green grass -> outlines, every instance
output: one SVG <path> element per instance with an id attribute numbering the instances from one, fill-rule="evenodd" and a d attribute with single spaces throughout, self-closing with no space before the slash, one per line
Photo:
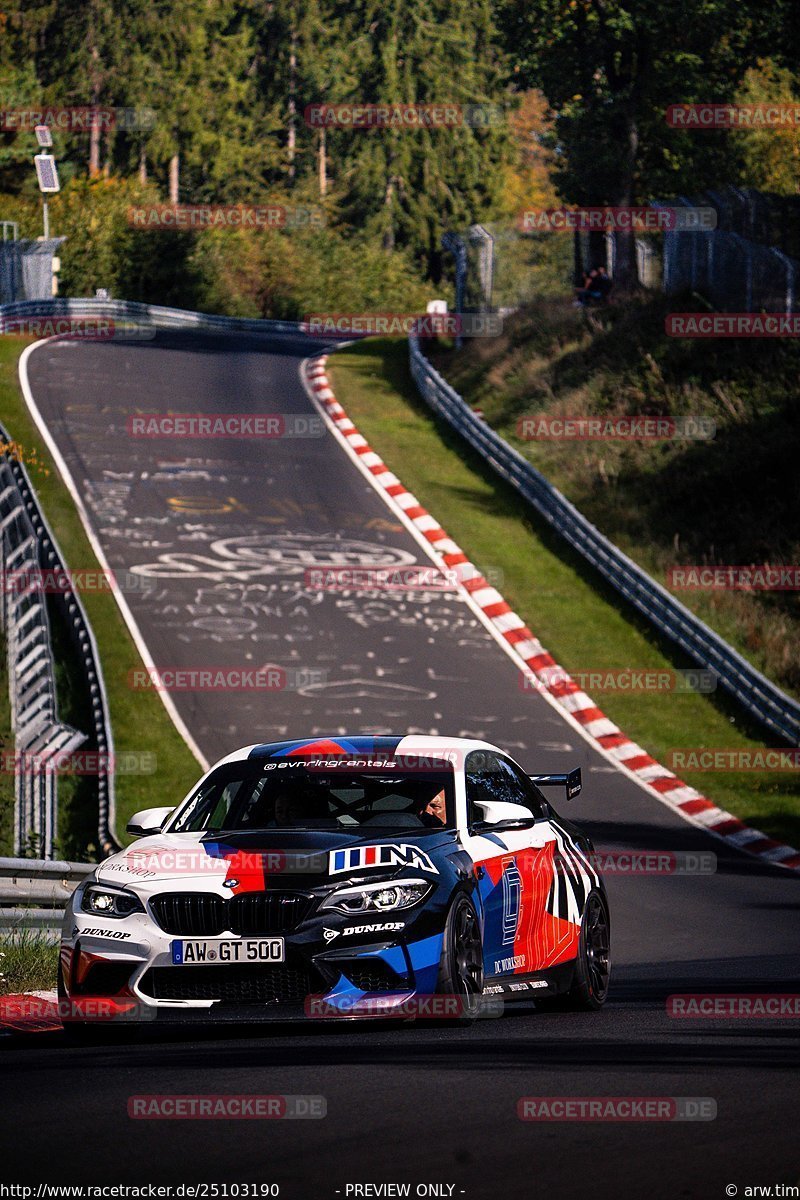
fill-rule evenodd
<path id="1" fill-rule="evenodd" d="M 406 344 L 375 340 L 354 345 L 330 358 L 329 366 L 337 396 L 368 441 L 484 573 L 492 572 L 506 599 L 564 668 L 576 672 L 629 668 L 667 670 L 691 666 L 656 637 L 635 614 L 621 611 L 618 599 L 578 557 L 562 546 L 510 488 L 501 483 L 446 425 L 435 420 L 418 395 L 407 368 Z M 670 750 L 695 747 L 754 748 L 765 745 L 759 732 L 719 693 L 711 698 L 693 693 L 603 691 L 594 695 L 599 705 L 631 737 L 662 761 Z M 780 840 L 800 845 L 800 790 L 795 773 L 735 773 L 684 771 L 681 776 L 728 810 Z"/>
<path id="2" fill-rule="evenodd" d="M 59 946 L 38 931 L 21 927 L 10 932 L 5 930 L 0 938 L 0 994 L 13 994 L 30 990 L 44 990 L 56 987 Z"/>
<path id="3" fill-rule="evenodd" d="M 462 352 L 437 352 L 437 366 L 468 402 L 481 407 L 488 423 L 542 471 L 594 524 L 656 579 L 666 583 L 668 567 L 680 564 L 800 564 L 800 470 L 800 407 L 797 401 L 800 347 L 795 339 L 683 339 L 664 336 L 664 320 L 669 311 L 696 310 L 703 305 L 695 297 L 668 298 L 640 298 L 593 312 L 590 323 L 567 303 L 536 302 L 508 319 L 501 338 L 473 340 Z M 796 592 L 680 591 L 675 595 L 783 689 L 800 698 L 800 595 Z M 681 417 L 702 416 L 716 423 L 716 436 L 709 441 L 613 442 L 529 441 L 516 436 L 519 419 L 537 414 L 623 416 L 638 414 Z"/>
<path id="4" fill-rule="evenodd" d="M 199 773 L 198 764 L 176 730 L 157 694 L 129 689 L 128 672 L 142 663 L 111 591 L 83 591 L 82 600 L 98 646 L 107 691 L 116 755 L 145 751 L 155 756 L 156 772 L 148 775 L 119 774 L 116 778 L 117 836 L 124 840 L 125 822 L 134 811 L 153 805 L 180 801 Z M 0 339 L 0 418 L 19 447 L 33 485 L 69 569 L 100 569 L 72 500 L 29 415 L 18 383 L 17 362 L 26 341 L 8 337 Z M 92 800 L 82 782 L 70 780 L 64 790 L 65 806 L 60 814 L 59 841 L 61 851 L 73 857 L 96 854 L 96 812 L 85 811 Z M 0 830 L 4 829 L 9 798 L 0 789 Z M 68 648 L 62 644 L 60 650 L 61 667 L 67 662 Z M 3 711 L 0 707 L 0 738 L 2 734 Z"/>

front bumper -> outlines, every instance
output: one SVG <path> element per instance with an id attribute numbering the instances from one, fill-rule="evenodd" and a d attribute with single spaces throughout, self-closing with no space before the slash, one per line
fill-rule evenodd
<path id="1" fill-rule="evenodd" d="M 387 918 L 362 927 L 353 919 L 331 911 L 315 912 L 295 930 L 284 934 L 284 962 L 264 965 L 232 962 L 176 965 L 173 961 L 173 943 L 191 936 L 166 933 L 149 912 L 105 922 L 76 908 L 73 900 L 67 911 L 61 945 L 60 1012 L 64 1023 L 116 1023 L 120 1024 L 226 1022 L 355 1018 L 386 1015 L 409 1002 L 435 993 L 442 950 L 442 932 L 437 912 L 398 913 L 396 922 Z M 221 936 L 229 943 L 249 939 L 226 933 Z M 401 929 L 386 930 L 385 925 L 401 925 Z"/>

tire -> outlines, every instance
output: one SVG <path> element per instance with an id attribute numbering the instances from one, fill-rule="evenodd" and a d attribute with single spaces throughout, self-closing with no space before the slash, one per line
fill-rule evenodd
<path id="1" fill-rule="evenodd" d="M 482 939 L 477 915 L 473 905 L 465 895 L 459 895 L 449 910 L 445 924 L 442 953 L 436 990 L 438 994 L 455 995 L 461 998 L 464 1004 L 464 1016 L 458 1019 L 460 1023 L 470 1023 L 477 1016 L 483 991 L 484 972 Z"/>
<path id="2" fill-rule="evenodd" d="M 595 1011 L 600 1009 L 607 999 L 611 967 L 610 948 L 610 928 L 608 908 L 604 898 L 598 891 L 591 891 L 587 899 L 582 919 L 578 954 L 572 983 L 568 992 L 555 1002 L 558 1008 L 574 1011 Z"/>

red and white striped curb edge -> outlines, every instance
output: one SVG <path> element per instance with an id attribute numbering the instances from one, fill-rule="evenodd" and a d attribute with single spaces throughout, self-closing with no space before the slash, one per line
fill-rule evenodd
<path id="1" fill-rule="evenodd" d="M 751 828 L 674 775 L 621 731 L 555 661 L 495 588 L 491 586 L 436 520 L 401 483 L 360 433 L 334 395 L 325 368 L 328 356 L 321 356 L 306 363 L 306 378 L 311 391 L 380 489 L 400 508 L 408 521 L 421 533 L 443 566 L 454 575 L 506 643 L 536 679 L 538 688 L 546 692 L 582 727 L 583 732 L 625 771 L 682 817 L 738 849 L 784 867 L 800 870 L 800 851 Z"/>
<path id="2" fill-rule="evenodd" d="M 43 1032 L 53 1032 L 62 1029 L 62 1024 L 58 1012 L 58 993 L 54 990 L 34 991 L 25 993 L 0 995 L 0 1034 Z"/>

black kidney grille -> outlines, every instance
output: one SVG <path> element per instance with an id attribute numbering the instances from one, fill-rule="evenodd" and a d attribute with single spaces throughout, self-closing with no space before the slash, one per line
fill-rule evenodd
<path id="1" fill-rule="evenodd" d="M 279 934 L 292 932 L 306 918 L 313 902 L 312 898 L 304 894 L 278 892 L 247 893 L 232 899 L 229 904 L 230 929 L 241 936 L 257 936 L 267 934 Z"/>
<path id="2" fill-rule="evenodd" d="M 210 894 L 168 893 L 151 898 L 150 904 L 157 923 L 167 933 L 180 936 L 216 936 L 228 932 L 247 937 L 290 933 L 305 920 L 313 904 L 313 897 L 305 894 L 275 891 L 242 894 L 228 901 Z"/>
<path id="3" fill-rule="evenodd" d="M 251 966 L 247 965 L 155 967 L 147 971 L 140 984 L 143 993 L 159 1000 L 212 1000 L 227 1003 L 250 1003 L 284 1005 L 302 1005 L 313 989 L 311 974 L 305 967 L 288 964 L 277 964 L 270 966 Z M 321 990 L 318 980 L 316 990 Z"/>
<path id="4" fill-rule="evenodd" d="M 223 932 L 227 926 L 226 911 L 227 903 L 224 899 L 209 894 L 169 893 L 153 897 L 150 902 L 152 910 L 157 922 L 164 931 L 171 934 L 186 936 L 214 936 Z"/>

